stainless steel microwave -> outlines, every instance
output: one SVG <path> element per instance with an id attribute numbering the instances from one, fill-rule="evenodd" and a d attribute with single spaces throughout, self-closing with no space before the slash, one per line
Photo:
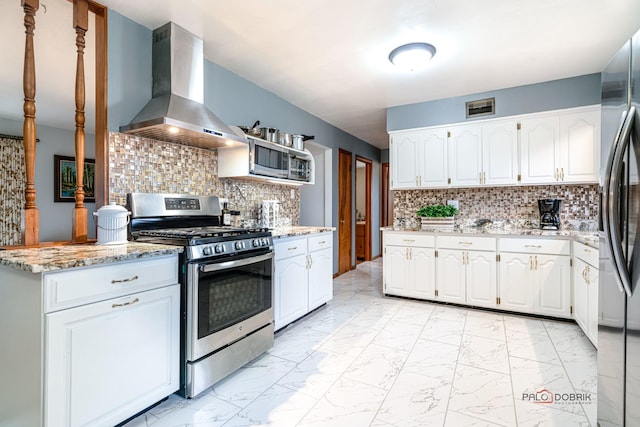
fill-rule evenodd
<path id="1" fill-rule="evenodd" d="M 311 169 L 311 164 L 306 153 L 301 152 L 299 153 L 287 147 L 264 141 L 248 138 L 250 155 L 250 173 L 256 175 L 285 179 L 308 182 L 310 178 Z"/>

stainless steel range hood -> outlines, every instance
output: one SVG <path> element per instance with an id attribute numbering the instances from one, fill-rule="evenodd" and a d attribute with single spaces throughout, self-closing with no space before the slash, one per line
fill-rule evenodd
<path id="1" fill-rule="evenodd" d="M 163 141 L 167 141 L 206 148 L 212 148 L 247 143 L 246 139 L 236 134 L 221 120 L 204 105 L 204 66 L 203 41 L 174 23 L 170 22 L 153 31 L 152 58 L 152 99 L 135 117 L 130 124 L 120 127 L 121 132 Z"/>

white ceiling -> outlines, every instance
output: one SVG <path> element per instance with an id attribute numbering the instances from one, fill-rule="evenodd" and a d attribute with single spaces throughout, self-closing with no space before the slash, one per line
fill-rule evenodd
<path id="1" fill-rule="evenodd" d="M 380 148 L 387 148 L 386 108 L 390 107 L 599 72 L 617 50 L 640 26 L 640 0 L 373 0 L 325 0 L 321 1 L 279 0 L 102 0 L 102 4 L 152 29 L 171 20 L 203 39 L 207 58 L 316 116 Z M 423 40 L 436 46 L 437 53 L 427 68 L 418 72 L 398 72 L 388 61 L 388 53 L 399 44 Z M 7 19 L 18 20 L 18 26 L 22 25 L 18 0 L 13 0 L 18 17 L 6 18 L 7 1 L 3 2 L 0 26 Z M 51 9 L 65 0 L 40 0 Z M 38 75 L 38 91 L 51 89 Z M 0 83 L 5 79 L 0 69 Z"/>

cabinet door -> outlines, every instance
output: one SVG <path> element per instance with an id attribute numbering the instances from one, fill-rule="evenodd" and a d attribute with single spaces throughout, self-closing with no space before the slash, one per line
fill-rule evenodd
<path id="1" fill-rule="evenodd" d="M 391 185 L 391 189 L 415 188 L 418 187 L 418 179 L 419 175 L 417 150 L 418 132 L 406 132 L 408 133 L 395 134 L 391 136 L 390 149 Z"/>
<path id="2" fill-rule="evenodd" d="M 447 132 L 446 128 L 435 128 L 421 131 L 419 136 L 417 153 L 418 161 L 419 183 L 422 188 L 433 188 L 446 187 L 448 183 L 447 156 Z M 404 167 L 401 163 L 398 167 Z"/>
<path id="3" fill-rule="evenodd" d="M 588 266 L 585 262 L 578 258 L 574 258 L 573 291 L 573 297 L 574 316 L 576 323 L 580 326 L 584 333 L 588 335 L 589 297 L 589 289 L 586 277 L 588 273 Z"/>
<path id="4" fill-rule="evenodd" d="M 598 306 L 599 280 L 599 270 L 590 265 L 588 277 L 589 281 L 588 288 L 588 312 L 587 335 L 593 344 L 597 347 L 598 329 L 598 312 L 599 304 Z"/>
<path id="5" fill-rule="evenodd" d="M 481 184 L 482 161 L 481 128 L 479 124 L 458 126 L 450 128 L 450 136 L 448 141 L 449 169 L 449 173 L 451 180 L 451 185 L 456 186 L 477 186 Z"/>
<path id="6" fill-rule="evenodd" d="M 558 175 L 560 161 L 559 154 L 559 120 L 557 116 L 549 117 L 527 119 L 521 120 L 521 129 L 520 133 L 521 145 L 521 170 L 522 174 L 521 179 L 521 183 L 556 183 Z"/>
<path id="7" fill-rule="evenodd" d="M 176 391 L 179 387 L 180 293 L 178 284 L 171 286 L 60 311 L 45 316 L 46 332 L 45 381 L 45 426 L 115 425 Z"/>
<path id="8" fill-rule="evenodd" d="M 517 184 L 519 171 L 517 133 L 517 121 L 512 120 L 489 123 L 482 126 L 483 168 L 483 184 L 491 185 L 510 184 Z"/>
<path id="9" fill-rule="evenodd" d="M 399 246 L 386 246 L 384 257 L 384 293 L 389 295 L 410 296 L 409 283 L 410 285 L 410 269 L 408 255 L 409 247 Z"/>
<path id="10" fill-rule="evenodd" d="M 432 299 L 435 297 L 435 249 L 429 248 L 412 247 L 410 250 L 410 295 L 408 295 L 415 298 Z"/>
<path id="11" fill-rule="evenodd" d="M 308 311 L 312 310 L 332 299 L 333 293 L 333 261 L 332 248 L 328 247 L 319 251 L 314 251 L 309 254 L 310 267 L 308 273 Z"/>
<path id="12" fill-rule="evenodd" d="M 274 317 L 275 329 L 279 329 L 283 327 L 306 314 L 308 306 L 307 258 L 306 254 L 275 261 L 274 278 L 274 292 L 275 296 L 274 303 Z"/>
<path id="13" fill-rule="evenodd" d="M 570 256 L 542 255 L 534 255 L 535 284 L 536 296 L 534 302 L 537 313 L 560 317 L 571 317 L 570 308 L 571 304 L 570 297 Z"/>
<path id="14" fill-rule="evenodd" d="M 466 283 L 466 302 L 472 305 L 496 308 L 496 303 L 497 284 L 496 279 L 496 252 L 490 252 L 468 251 L 467 254 Z"/>
<path id="15" fill-rule="evenodd" d="M 600 157 L 600 110 L 596 110 L 560 115 L 560 135 L 561 139 L 560 150 L 560 177 L 562 182 L 590 182 L 597 183 L 599 178 Z"/>
<path id="16" fill-rule="evenodd" d="M 531 256 L 527 254 L 511 253 L 501 253 L 499 267 L 499 284 L 500 306 L 501 309 L 517 311 L 528 313 L 533 312 L 533 296 L 532 283 Z"/>
<path id="17" fill-rule="evenodd" d="M 438 298 L 443 301 L 453 302 L 457 303 L 464 304 L 466 300 L 465 291 L 465 282 L 466 270 L 462 259 L 463 251 L 442 249 L 439 248 L 437 262 L 437 280 Z"/>

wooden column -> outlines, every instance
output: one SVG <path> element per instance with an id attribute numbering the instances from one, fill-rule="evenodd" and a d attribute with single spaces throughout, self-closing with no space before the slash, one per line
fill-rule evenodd
<path id="1" fill-rule="evenodd" d="M 26 36 L 23 75 L 24 105 L 23 107 L 24 115 L 23 134 L 25 153 L 26 186 L 25 197 L 25 216 L 24 245 L 35 245 L 39 243 L 39 213 L 36 205 L 35 174 L 36 139 L 36 126 L 35 119 L 36 107 L 35 103 L 36 85 L 33 36 L 35 28 L 35 14 L 39 7 L 39 0 L 20 0 L 24 11 L 24 23 Z"/>
<path id="2" fill-rule="evenodd" d="M 74 0 L 73 17 L 73 24 L 76 34 L 77 60 L 75 87 L 75 102 L 76 106 L 75 115 L 75 128 L 76 180 L 75 207 L 73 215 L 72 232 L 72 240 L 76 242 L 82 242 L 87 240 L 87 210 L 84 204 L 84 169 L 85 147 L 85 132 L 84 128 L 85 122 L 85 86 L 84 63 L 85 35 L 88 28 L 88 3 L 84 0 Z"/>

